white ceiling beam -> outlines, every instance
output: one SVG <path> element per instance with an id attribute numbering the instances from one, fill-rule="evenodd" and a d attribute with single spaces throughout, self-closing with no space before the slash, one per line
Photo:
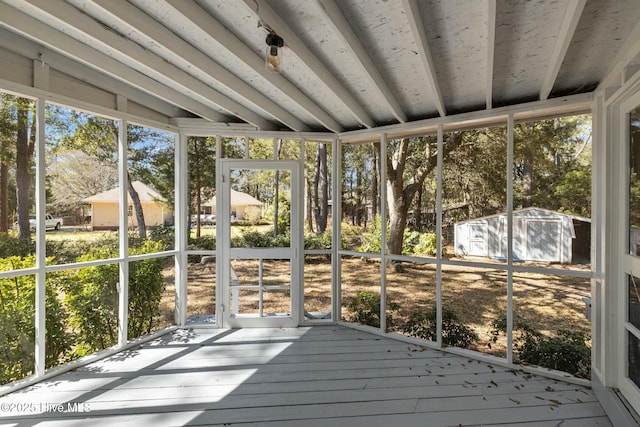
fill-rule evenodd
<path id="1" fill-rule="evenodd" d="M 350 93 L 350 92 L 316 56 L 307 47 L 300 39 L 292 28 L 282 20 L 282 19 L 269 5 L 265 0 L 244 0 L 246 5 L 255 12 L 259 19 L 267 25 L 283 38 L 286 46 L 308 67 L 309 71 L 317 76 L 320 80 L 347 108 L 359 122 L 369 129 L 376 126 L 371 117 Z"/>
<path id="2" fill-rule="evenodd" d="M 36 19 L 0 1 L 0 14 L 3 18 L 2 25 L 10 30 L 69 58 L 143 91 L 195 114 L 213 121 L 220 121 L 224 118 L 218 111 L 192 99 L 179 91 L 168 87 L 131 68 L 51 27 Z"/>
<path id="3" fill-rule="evenodd" d="M 429 47 L 425 28 L 421 16 L 417 0 L 402 0 L 403 5 L 408 19 L 410 28 L 416 43 L 418 52 L 423 64 L 427 80 L 434 98 L 435 103 L 440 116 L 446 116 L 446 110 L 437 78 L 434 61 Z"/>
<path id="4" fill-rule="evenodd" d="M 586 0 L 569 0 L 565 14 L 559 31 L 551 58 L 544 77 L 540 92 L 540 101 L 548 98 L 552 90 L 572 39 L 586 3 Z"/>
<path id="5" fill-rule="evenodd" d="M 185 110 L 142 91 L 93 69 L 39 45 L 32 41 L 0 27 L 0 46 L 17 53 L 28 58 L 39 58 L 41 53 L 43 61 L 53 69 L 112 93 L 121 95 L 134 102 L 169 117 L 178 117 L 186 112 Z M 222 121 L 226 118 L 217 112 L 219 116 L 218 121 Z"/>
<path id="6" fill-rule="evenodd" d="M 292 114 L 255 89 L 219 64 L 160 24 L 151 17 L 136 7 L 124 0 L 94 0 L 90 7 L 97 7 L 110 15 L 111 19 L 114 19 L 151 39 L 157 44 L 173 54 L 180 57 L 190 65 L 212 79 L 217 81 L 228 89 L 236 93 L 244 99 L 247 103 L 252 104 L 295 131 L 309 131 L 309 127 Z M 84 7 L 73 2 L 77 6 Z"/>
<path id="7" fill-rule="evenodd" d="M 120 62 L 125 59 L 139 64 L 140 72 L 153 74 L 153 78 L 170 86 L 185 92 L 189 96 L 195 99 L 199 99 L 201 103 L 215 105 L 233 115 L 262 129 L 272 129 L 273 125 L 267 120 L 258 114 L 214 89 L 161 58 L 118 34 L 105 28 L 92 18 L 70 5 L 60 0 L 27 0 L 19 4 L 29 4 L 37 14 L 42 16 L 43 21 L 65 27 L 68 22 L 73 22 L 73 31 L 77 31 L 83 36 L 91 39 L 91 43 L 100 44 L 112 54 L 120 58 Z"/>
<path id="8" fill-rule="evenodd" d="M 335 0 L 318 0 L 318 2 L 333 25 L 336 31 L 336 35 L 341 39 L 343 44 L 359 62 L 363 70 L 367 73 L 373 84 L 385 101 L 389 109 L 396 119 L 402 123 L 407 122 L 408 119 L 394 93 L 383 78 L 374 62 L 370 57 L 336 3 Z"/>
<path id="9" fill-rule="evenodd" d="M 495 50 L 496 17 L 497 6 L 496 5 L 496 0 L 487 0 L 488 9 L 487 10 L 487 34 L 486 77 L 486 109 L 490 109 L 494 107 L 492 105 L 493 91 L 493 77 Z"/>
<path id="10" fill-rule="evenodd" d="M 196 2 L 180 0 L 165 0 L 168 4 L 208 35 L 219 42 L 227 51 L 239 59 L 282 92 L 286 96 L 317 120 L 321 125 L 334 132 L 341 132 L 344 128 L 330 115 L 325 111 L 313 100 L 288 80 L 281 74 L 267 71 L 265 66 L 264 57 L 260 56 L 250 47 L 245 44 L 236 36 L 202 8 Z"/>
<path id="11" fill-rule="evenodd" d="M 640 21 L 638 21 L 628 35 L 623 45 L 616 55 L 615 59 L 611 61 L 610 66 L 598 86 L 597 90 L 601 90 L 613 86 L 621 85 L 621 74 L 631 61 L 638 55 L 640 55 Z"/>

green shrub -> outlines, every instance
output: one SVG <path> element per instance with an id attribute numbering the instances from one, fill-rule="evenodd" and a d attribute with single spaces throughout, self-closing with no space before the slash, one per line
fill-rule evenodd
<path id="1" fill-rule="evenodd" d="M 162 243 L 163 250 L 169 250 L 175 247 L 175 230 L 173 226 L 165 226 L 163 225 L 152 228 L 150 232 L 150 239 L 158 242 Z"/>
<path id="2" fill-rule="evenodd" d="M 361 252 L 372 253 L 380 253 L 382 249 L 382 242 L 381 233 L 382 229 L 381 218 L 380 216 L 376 216 L 371 226 L 367 228 L 367 230 L 361 234 L 361 239 L 362 243 L 357 250 Z"/>
<path id="3" fill-rule="evenodd" d="M 577 331 L 559 330 L 556 337 L 548 337 L 538 332 L 523 320 L 516 320 L 513 327 L 514 335 L 514 349 L 520 362 L 562 371 L 570 373 L 579 377 L 590 378 L 591 350 L 587 343 L 589 339 L 588 334 Z M 498 336 L 502 333 L 506 334 L 506 317 L 500 317 L 493 322 L 493 342 L 497 341 Z"/>
<path id="4" fill-rule="evenodd" d="M 35 254 L 35 241 L 33 240 L 27 242 L 18 238 L 16 233 L 0 233 L 0 258 L 7 258 L 15 256 L 24 257 Z"/>
<path id="5" fill-rule="evenodd" d="M 150 258 L 129 263 L 129 299 L 128 338 L 135 338 L 152 332 L 155 318 L 160 315 L 160 302 L 165 286 L 162 274 L 164 258 Z M 155 252 L 162 250 L 162 242 L 147 241 L 142 246 L 131 251 L 131 255 Z"/>
<path id="6" fill-rule="evenodd" d="M 436 256 L 437 252 L 437 248 L 436 233 L 421 233 L 416 244 L 413 249 L 413 253 L 417 254 L 431 256 Z M 444 247 L 443 249 L 443 255 L 444 253 Z"/>
<path id="7" fill-rule="evenodd" d="M 468 348 L 477 342 L 479 337 L 472 329 L 461 323 L 456 313 L 452 310 L 445 307 L 442 314 L 442 341 L 443 345 L 464 348 Z M 437 341 L 437 323 L 436 310 L 435 308 L 425 312 L 414 314 L 407 323 L 403 326 L 403 332 L 408 335 L 428 340 Z"/>
<path id="8" fill-rule="evenodd" d="M 68 273 L 64 279 L 65 301 L 70 314 L 69 319 L 70 324 L 77 336 L 76 353 L 81 356 L 117 344 L 117 334 L 119 297 L 118 293 L 119 279 L 119 264 L 114 264 L 87 267 Z M 129 301 L 128 305 L 129 315 L 128 323 L 129 339 L 152 332 L 154 317 L 159 314 L 159 303 L 164 287 L 164 281 L 162 275 L 162 258 L 149 258 L 129 263 Z M 86 254 L 78 258 L 79 262 L 111 258 L 117 256 L 117 250 L 109 246 L 94 247 Z M 136 248 L 130 248 L 130 255 L 161 251 L 162 243 L 148 240 Z"/>
<path id="9" fill-rule="evenodd" d="M 243 231 L 241 235 L 236 237 L 232 238 L 232 247 L 252 247 L 256 248 L 261 247 L 288 247 L 290 244 L 290 236 L 288 232 L 284 233 L 279 233 L 277 237 L 274 237 L 272 231 L 261 232 L 252 228 Z"/>
<path id="10" fill-rule="evenodd" d="M 330 229 L 326 229 L 323 233 L 318 234 L 314 233 L 305 233 L 304 240 L 304 250 L 330 250 L 332 246 L 332 234 Z"/>
<path id="11" fill-rule="evenodd" d="M 195 238 L 188 238 L 188 250 L 216 250 L 216 235 L 205 235 Z"/>
<path id="12" fill-rule="evenodd" d="M 347 305 L 347 309 L 352 315 L 351 321 L 365 325 L 376 327 L 380 327 L 380 307 L 381 299 L 380 295 L 365 291 L 359 291 L 356 295 Z M 399 305 L 393 302 L 387 301 L 386 306 L 388 311 L 393 311 L 398 309 Z M 387 328 L 393 324 L 393 318 L 391 313 L 386 313 L 386 320 Z"/>
<path id="13" fill-rule="evenodd" d="M 0 279 L 0 353 L 0 380 L 2 384 L 20 379 L 32 373 L 34 368 L 35 332 L 35 275 L 24 275 L 8 278 Z M 54 366 L 68 359 L 71 348 L 71 337 L 66 329 L 64 321 L 67 315 L 58 298 L 52 279 L 46 285 L 45 301 L 46 309 L 46 354 L 45 363 L 47 367 Z M 35 257 L 8 257 L 0 260 L 0 271 L 30 268 L 35 267 Z M 57 273 L 52 273 L 50 277 L 55 277 Z"/>
<path id="14" fill-rule="evenodd" d="M 436 238 L 436 234 L 432 233 L 422 233 L 405 228 L 403 235 L 402 255 L 420 255 L 435 256 L 437 252 Z M 380 215 L 376 217 L 372 225 L 365 232 L 361 233 L 361 239 L 362 243 L 357 251 L 372 253 L 380 253 L 382 248 L 382 241 L 381 236 L 382 228 Z M 389 227 L 387 227 L 387 236 L 389 232 Z"/>

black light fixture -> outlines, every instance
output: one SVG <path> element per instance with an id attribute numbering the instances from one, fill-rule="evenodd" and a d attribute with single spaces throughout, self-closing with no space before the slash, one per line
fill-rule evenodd
<path id="1" fill-rule="evenodd" d="M 273 72 L 280 72 L 281 66 L 282 48 L 284 44 L 282 37 L 278 36 L 275 32 L 271 31 L 266 38 L 266 44 L 268 45 L 266 53 L 265 61 L 267 70 Z"/>

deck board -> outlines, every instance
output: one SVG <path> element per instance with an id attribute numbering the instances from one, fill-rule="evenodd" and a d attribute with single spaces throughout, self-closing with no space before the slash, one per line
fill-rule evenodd
<path id="1" fill-rule="evenodd" d="M 39 383 L 0 399 L 0 403 L 41 405 L 74 402 L 86 404 L 89 412 L 1 412 L 0 425 L 29 426 L 120 425 L 235 425 L 374 426 L 378 425 L 481 426 L 495 425 L 520 427 L 583 426 L 612 426 L 589 388 L 501 367 L 340 326 L 318 326 L 309 328 L 220 330 L 197 329 L 177 331 L 135 348 Z"/>

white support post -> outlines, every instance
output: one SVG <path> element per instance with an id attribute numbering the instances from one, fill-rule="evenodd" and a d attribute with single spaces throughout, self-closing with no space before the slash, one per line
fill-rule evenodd
<path id="1" fill-rule="evenodd" d="M 298 209 L 299 221 L 299 230 L 301 231 L 299 236 L 291 236 L 291 241 L 295 241 L 297 246 L 295 255 L 297 259 L 291 263 L 292 267 L 294 262 L 297 267 L 297 273 L 296 280 L 291 284 L 297 283 L 298 295 L 298 301 L 296 315 L 298 320 L 297 325 L 299 325 L 306 320 L 304 315 L 305 309 L 304 305 L 305 299 L 305 281 L 304 276 L 305 266 L 304 237 L 306 206 L 306 182 L 305 175 L 306 141 L 304 137 L 300 141 L 300 153 L 298 163 L 300 173 L 298 175 L 298 187 L 300 191 L 299 199 L 303 200 L 303 209 Z"/>
<path id="2" fill-rule="evenodd" d="M 387 328 L 386 321 L 386 268 L 387 228 L 386 226 L 387 222 L 386 205 L 387 207 L 386 196 L 386 171 L 387 143 L 387 136 L 384 132 L 380 137 L 380 181 L 377 186 L 380 190 L 380 204 L 379 209 L 381 217 L 381 256 L 380 277 L 381 281 L 380 286 L 380 328 L 381 332 L 385 333 Z M 371 221 L 375 221 L 374 217 Z"/>
<path id="3" fill-rule="evenodd" d="M 604 294 L 602 290 L 605 267 L 605 249 L 604 245 L 606 238 L 605 226 L 606 220 L 606 188 L 607 154 L 605 141 L 606 137 L 606 126 L 605 122 L 606 110 L 604 94 L 600 92 L 595 95 L 592 119 L 592 168 L 591 245 L 591 269 L 594 276 L 591 281 L 592 312 L 591 317 L 592 357 L 592 373 L 602 379 L 603 367 L 602 362 L 605 358 L 605 347 L 603 337 L 603 302 Z"/>
<path id="4" fill-rule="evenodd" d="M 342 302 L 341 291 L 341 258 L 339 254 L 341 247 L 341 228 L 342 196 L 341 179 L 342 167 L 341 163 L 342 157 L 340 154 L 342 149 L 341 143 L 339 139 L 333 139 L 332 144 L 332 210 L 331 214 L 332 222 L 332 320 L 336 322 L 341 320 L 341 306 Z"/>
<path id="5" fill-rule="evenodd" d="M 177 250 L 177 254 L 175 258 L 175 267 L 176 271 L 175 278 L 175 323 L 180 326 L 185 326 L 187 318 L 187 280 L 188 274 L 187 247 L 189 224 L 190 218 L 188 210 L 188 196 L 189 192 L 187 186 L 188 160 L 188 135 L 180 133 L 175 151 L 175 173 L 174 177 L 175 185 L 175 245 Z"/>
<path id="6" fill-rule="evenodd" d="M 36 102 L 36 192 L 36 210 L 38 219 L 36 229 L 36 266 L 37 270 L 36 277 L 35 308 L 35 376 L 42 376 L 45 371 L 46 333 L 46 273 L 45 269 L 46 261 L 46 231 L 45 227 L 46 203 L 46 171 L 45 148 L 45 102 L 44 98 L 38 98 Z"/>
<path id="7" fill-rule="evenodd" d="M 508 115 L 507 126 L 507 163 L 506 167 L 507 189 L 507 359 L 508 363 L 513 363 L 513 173 L 514 151 L 514 118 L 513 113 Z"/>
<path id="8" fill-rule="evenodd" d="M 217 327 L 224 327 L 224 311 L 233 308 L 236 311 L 231 311 L 230 314 L 235 314 L 239 311 L 237 301 L 233 307 L 227 307 L 230 303 L 230 298 L 225 301 L 222 286 L 230 287 L 231 265 L 221 266 L 222 261 L 226 259 L 223 255 L 223 247 L 227 241 L 222 238 L 223 228 L 222 222 L 226 223 L 229 219 L 228 212 L 224 212 L 222 200 L 222 148 L 222 139 L 220 135 L 216 135 L 215 164 L 215 175 L 216 191 L 215 195 L 216 205 L 216 267 L 215 265 L 216 273 L 215 296 L 216 298 L 215 323 Z M 248 138 L 249 137 L 245 137 L 245 147 L 248 147 Z M 231 289 L 237 296 L 238 289 Z M 225 271 L 229 271 L 229 274 L 224 274 Z M 246 148 L 246 153 L 248 153 L 248 148 Z M 226 282 L 224 277 L 227 278 Z M 185 171 L 187 170 L 185 165 Z"/>
<path id="9" fill-rule="evenodd" d="M 128 174 L 127 141 L 127 121 L 121 119 L 118 124 L 119 177 L 119 242 L 120 254 L 119 283 L 118 338 L 118 345 L 122 346 L 126 345 L 128 338 L 128 274 L 129 270 L 128 259 Z"/>
<path id="10" fill-rule="evenodd" d="M 442 348 L 442 313 L 443 309 L 442 298 L 442 236 L 442 179 L 443 157 L 443 149 L 444 141 L 443 128 L 440 123 L 437 127 L 437 165 L 436 178 L 437 182 L 436 193 L 436 257 L 436 299 L 437 345 Z"/>

